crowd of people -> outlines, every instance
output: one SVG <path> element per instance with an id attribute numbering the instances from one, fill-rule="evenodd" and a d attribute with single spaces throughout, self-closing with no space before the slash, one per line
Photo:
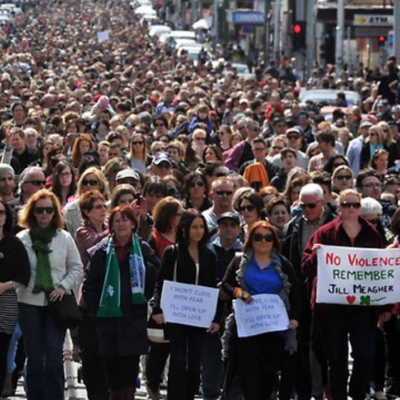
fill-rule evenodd
<path id="1" fill-rule="evenodd" d="M 79 327 L 71 330 L 75 359 L 80 362 L 89 400 L 133 400 L 139 374 L 151 399 L 161 399 L 160 388 L 166 384 L 168 400 L 189 400 L 199 393 L 207 400 L 326 399 L 364 399 L 373 394 L 377 400 L 400 396 L 400 335 L 397 305 L 384 307 L 324 305 L 315 302 L 317 250 L 322 244 L 361 248 L 398 248 L 400 227 L 400 110 L 398 95 L 399 72 L 394 58 L 389 59 L 383 72 L 361 67 L 352 76 L 344 70 L 336 80 L 334 66 L 315 70 L 306 86 L 338 89 L 337 108 L 327 117 L 315 103 L 299 104 L 300 84 L 290 59 L 282 55 L 279 66 L 258 58 L 252 76 L 240 77 L 231 63 L 230 45 L 219 46 L 214 60 L 194 62 L 148 34 L 148 23 L 135 16 L 129 3 L 120 0 L 56 1 L 44 2 L 30 0 L 20 4 L 23 12 L 1 28 L 0 115 L 0 397 L 12 396 L 22 375 L 28 400 L 64 400 L 63 344 L 67 330 L 56 323 L 49 306 L 72 292 L 76 296 L 82 317 Z M 207 329 L 165 321 L 161 298 L 165 280 L 220 289 L 214 320 Z M 286 330 L 239 338 L 231 301 L 251 303 L 257 294 L 279 295 L 290 320 Z M 363 103 L 349 108 L 343 91 L 352 89 L 360 94 Z M 348 338 L 354 362 L 348 388 Z M 99 39 L 98 33 L 108 31 L 107 39 Z"/>

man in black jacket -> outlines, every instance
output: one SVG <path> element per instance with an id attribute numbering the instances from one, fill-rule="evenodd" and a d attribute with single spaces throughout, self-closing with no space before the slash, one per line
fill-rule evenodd
<path id="1" fill-rule="evenodd" d="M 301 272 L 301 262 L 304 248 L 312 235 L 322 226 L 331 221 L 336 217 L 324 203 L 324 196 L 322 188 L 317 184 L 312 183 L 306 185 L 301 189 L 300 196 L 300 201 L 301 213 L 295 217 L 285 226 L 282 250 L 282 254 L 291 261 L 299 282 L 300 296 L 301 317 L 298 332 L 298 351 L 294 356 L 297 360 L 289 360 L 284 366 L 282 374 L 282 379 L 284 379 L 286 369 L 288 376 L 291 372 L 294 377 L 294 382 L 287 382 L 286 385 L 281 384 L 281 388 L 287 390 L 289 396 L 293 385 L 298 394 L 299 400 L 310 400 L 312 395 L 318 397 L 323 395 L 323 387 L 316 390 L 320 393 L 312 393 L 316 391 L 311 378 L 310 355 L 311 328 L 310 291 L 311 282 L 306 282 Z M 295 370 L 294 373 L 289 370 L 292 365 Z M 280 398 L 290 398 L 280 395 Z"/>

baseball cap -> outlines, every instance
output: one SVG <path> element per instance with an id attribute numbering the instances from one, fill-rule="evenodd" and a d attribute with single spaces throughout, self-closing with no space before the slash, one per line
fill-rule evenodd
<path id="1" fill-rule="evenodd" d="M 287 135 L 291 133 L 295 133 L 301 136 L 303 132 L 299 127 L 291 127 L 286 130 L 286 135 Z"/>
<path id="2" fill-rule="evenodd" d="M 166 162 L 172 165 L 171 161 L 167 154 L 163 152 L 161 152 L 154 156 L 152 163 L 157 166 L 163 162 Z"/>
<path id="3" fill-rule="evenodd" d="M 225 212 L 219 216 L 217 220 L 217 224 L 219 224 L 224 220 L 228 220 L 226 219 L 232 220 L 238 224 L 239 226 L 240 224 L 240 219 L 238 214 L 233 212 Z"/>
<path id="4" fill-rule="evenodd" d="M 371 121 L 367 120 L 365 120 L 361 122 L 360 127 L 361 128 L 368 128 L 372 126 L 373 125 Z"/>
<path id="5" fill-rule="evenodd" d="M 140 180 L 139 174 L 132 169 L 131 168 L 127 168 L 118 172 L 116 176 L 116 181 L 125 179 L 130 178 L 131 178 L 137 181 L 141 181 Z"/>

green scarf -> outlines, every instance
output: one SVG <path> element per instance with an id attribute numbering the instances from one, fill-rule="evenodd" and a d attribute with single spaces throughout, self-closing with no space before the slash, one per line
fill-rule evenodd
<path id="1" fill-rule="evenodd" d="M 106 273 L 101 295 L 99 308 L 96 315 L 101 318 L 120 317 L 123 315 L 120 306 L 121 286 L 120 269 L 119 262 L 114 243 L 114 233 L 110 238 L 107 248 L 106 267 Z M 140 244 L 135 234 L 132 232 L 132 237 L 131 248 L 129 256 L 129 262 L 130 278 L 132 298 L 132 304 L 140 305 L 147 304 L 147 300 L 144 294 L 145 273 L 146 271 Z"/>
<path id="2" fill-rule="evenodd" d="M 37 260 L 35 284 L 33 289 L 33 293 L 47 292 L 51 292 L 54 288 L 51 272 L 51 267 L 49 257 L 49 255 L 52 251 L 49 246 L 56 232 L 55 228 L 52 225 L 44 229 L 41 228 L 35 223 L 30 230 L 30 235 L 32 242 L 32 247 L 37 256 Z"/>

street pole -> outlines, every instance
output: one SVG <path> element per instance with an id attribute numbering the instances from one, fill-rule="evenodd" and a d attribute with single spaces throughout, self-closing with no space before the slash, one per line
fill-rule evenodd
<path id="1" fill-rule="evenodd" d="M 400 59 L 400 0 L 394 0 L 394 52 L 395 57 L 396 55 L 397 63 L 399 63 Z"/>
<path id="2" fill-rule="evenodd" d="M 281 8 L 280 5 L 281 0 L 275 0 L 274 7 L 274 47 L 273 45 L 274 57 L 275 61 L 278 66 L 280 59 L 280 12 Z"/>
<path id="3" fill-rule="evenodd" d="M 306 64 L 305 79 L 311 76 L 311 70 L 312 72 L 314 62 L 316 58 L 315 55 L 315 27 L 316 23 L 315 16 L 315 8 L 316 6 L 315 1 L 307 1 L 306 16 L 306 39 L 305 37 L 306 45 Z"/>
<path id="4" fill-rule="evenodd" d="M 197 7 L 196 0 L 191 0 L 191 8 L 190 25 L 190 30 L 192 26 L 197 20 Z"/>
<path id="5" fill-rule="evenodd" d="M 344 5 L 345 1 L 343 0 L 338 0 L 337 5 L 337 15 L 336 38 L 336 55 L 335 59 L 336 69 L 336 77 L 339 78 L 341 71 L 343 67 L 343 51 L 344 33 L 345 11 Z"/>

